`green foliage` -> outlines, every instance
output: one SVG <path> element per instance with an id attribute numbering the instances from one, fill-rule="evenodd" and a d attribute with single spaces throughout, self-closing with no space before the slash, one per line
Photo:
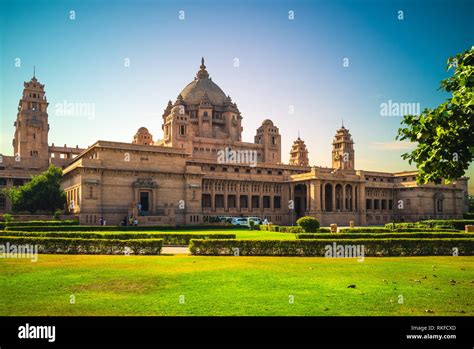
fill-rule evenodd
<path id="1" fill-rule="evenodd" d="M 18 231 L 7 231 L 0 235 L 5 236 L 40 237 L 43 238 L 70 238 L 93 239 L 125 240 L 138 239 L 162 239 L 164 245 L 188 245 L 191 239 L 206 239 L 210 238 L 215 239 L 236 239 L 236 234 L 205 234 L 191 233 L 187 234 L 179 233 L 112 233 L 86 232 L 40 232 Z"/>
<path id="2" fill-rule="evenodd" d="M 7 223 L 6 226 L 11 227 L 32 227 L 53 226 L 66 226 L 77 225 L 79 224 L 78 220 L 64 220 L 60 221 L 56 220 L 41 220 L 37 221 L 16 221 Z"/>
<path id="3" fill-rule="evenodd" d="M 362 227 L 364 228 L 341 228 L 340 233 L 353 233 L 357 234 L 364 233 L 379 233 L 401 232 L 399 233 L 408 232 L 435 232 L 433 233 L 440 232 L 458 232 L 460 229 L 446 228 L 428 228 L 424 227 L 416 228 L 394 228 L 396 229 L 383 228 L 377 227 L 379 228 Z M 339 236 L 338 232 L 337 236 Z"/>
<path id="4" fill-rule="evenodd" d="M 459 255 L 474 255 L 474 239 L 467 238 L 423 239 L 395 238 L 397 239 L 315 239 L 293 240 L 219 240 L 212 239 L 204 240 L 191 240 L 189 248 L 193 255 L 234 255 L 237 250 L 240 256 L 325 256 L 326 246 L 331 245 L 334 243 L 348 245 L 364 245 L 364 256 L 392 256 L 453 255 L 453 248 L 457 249 Z"/>
<path id="5" fill-rule="evenodd" d="M 387 233 L 338 233 L 336 236 L 332 235 L 315 233 L 309 233 L 297 234 L 296 239 L 329 239 L 334 240 L 334 238 L 341 239 L 376 239 L 399 238 L 425 239 L 428 238 L 474 238 L 474 233 L 460 233 L 459 231 L 453 232 L 438 232 L 433 231 L 429 232 L 409 232 Z"/>
<path id="6" fill-rule="evenodd" d="M 308 216 L 306 216 L 300 218 L 296 221 L 297 225 L 301 227 L 306 233 L 316 233 L 320 226 L 319 222 L 316 218 Z"/>
<path id="7" fill-rule="evenodd" d="M 53 215 L 53 219 L 58 221 L 59 219 L 60 221 L 60 217 L 62 214 L 62 210 L 56 210 Z"/>
<path id="8" fill-rule="evenodd" d="M 474 224 L 474 220 L 426 220 L 420 222 L 421 224 L 438 229 L 443 229 L 447 227 L 450 227 L 459 230 L 463 230 L 465 229 L 465 225 L 472 225 Z"/>
<path id="9" fill-rule="evenodd" d="M 66 203 L 66 196 L 64 192 L 60 187 L 60 182 L 62 175 L 62 170 L 59 168 L 51 165 L 48 170 L 36 176 L 32 177 L 31 181 L 20 187 L 16 187 L 4 190 L 5 192 L 12 202 L 12 209 L 14 212 L 27 211 L 33 214 L 39 211 L 51 212 L 52 213 L 59 209 L 63 209 Z"/>
<path id="10" fill-rule="evenodd" d="M 10 243 L 16 245 L 34 245 L 38 246 L 38 252 L 52 254 L 52 253 L 71 254 L 125 254 L 128 247 L 130 254 L 153 255 L 160 254 L 163 243 L 163 239 L 140 239 L 124 240 L 102 239 L 61 238 L 35 237 L 24 237 L 0 236 L 0 244 Z"/>
<path id="11" fill-rule="evenodd" d="M 255 221 L 251 219 L 249 221 L 249 230 L 254 230 L 255 225 Z"/>
<path id="12" fill-rule="evenodd" d="M 474 195 L 468 195 L 468 211 L 470 215 L 474 217 Z"/>
<path id="13" fill-rule="evenodd" d="M 407 125 L 398 130 L 397 140 L 407 140 L 417 143 L 417 147 L 410 153 L 402 154 L 402 159 L 408 159 L 409 163 L 416 163 L 418 170 L 417 181 L 422 184 L 429 182 L 441 183 L 442 178 L 449 182 L 463 176 L 474 157 L 474 93 L 473 89 L 474 83 L 474 46 L 470 49 L 449 59 L 447 65 L 447 70 L 454 69 L 454 75 L 441 82 L 441 90 L 453 94 L 448 100 L 434 109 L 426 109 L 419 115 L 405 115 L 402 124 Z"/>
<path id="14" fill-rule="evenodd" d="M 4 215 L 3 213 L 3 218 L 5 222 L 5 223 L 9 223 L 13 221 L 13 218 L 11 214 L 5 213 Z"/>
<path id="15" fill-rule="evenodd" d="M 69 225 L 54 224 L 50 225 L 43 225 L 21 226 L 7 226 L 5 230 L 14 231 L 40 231 L 42 232 L 51 231 L 112 231 L 152 231 L 178 231 L 183 228 L 177 227 L 149 226 L 97 226 L 75 225 Z M 236 230 L 234 231 L 243 230 L 233 227 L 229 228 L 217 227 L 204 227 L 206 226 L 197 227 L 189 226 L 184 229 L 188 231 L 208 229 L 213 230 L 213 229 L 220 230 Z"/>

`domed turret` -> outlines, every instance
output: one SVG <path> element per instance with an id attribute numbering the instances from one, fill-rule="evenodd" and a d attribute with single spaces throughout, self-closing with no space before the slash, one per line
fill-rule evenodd
<path id="1" fill-rule="evenodd" d="M 148 145 L 153 145 L 153 137 L 146 127 L 140 127 L 134 137 L 134 138 L 132 142 L 133 144 Z"/>

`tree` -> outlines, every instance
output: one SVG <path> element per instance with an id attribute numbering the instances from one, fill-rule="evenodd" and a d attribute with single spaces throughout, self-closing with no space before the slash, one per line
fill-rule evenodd
<path id="1" fill-rule="evenodd" d="M 305 216 L 300 218 L 296 222 L 298 226 L 299 226 L 307 233 L 313 233 L 317 232 L 320 226 L 319 221 L 313 217 L 307 216 Z"/>
<path id="2" fill-rule="evenodd" d="M 53 213 L 59 209 L 63 209 L 66 202 L 66 196 L 64 192 L 60 187 L 60 182 L 62 175 L 62 170 L 59 168 L 51 165 L 48 170 L 32 178 L 30 182 L 20 187 L 6 189 L 5 192 L 12 202 L 12 209 L 14 212 L 23 211 L 27 211 L 33 214 L 39 211 L 45 211 Z"/>
<path id="3" fill-rule="evenodd" d="M 417 146 L 412 152 L 403 154 L 402 158 L 416 164 L 419 171 L 417 179 L 421 185 L 431 181 L 439 184 L 444 179 L 446 183 L 456 179 L 462 177 L 474 158 L 474 94 L 473 90 L 474 80 L 474 47 L 447 60 L 447 70 L 454 69 L 454 74 L 440 83 L 440 90 L 451 93 L 451 97 L 434 109 L 427 108 L 419 115 L 405 115 L 402 124 L 407 126 L 399 129 L 396 139 L 416 142 Z"/>

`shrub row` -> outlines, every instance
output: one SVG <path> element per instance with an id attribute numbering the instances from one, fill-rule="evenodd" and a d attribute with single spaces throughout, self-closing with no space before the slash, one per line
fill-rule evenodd
<path id="1" fill-rule="evenodd" d="M 138 239 L 124 240 L 102 239 L 59 238 L 37 237 L 24 237 L 0 236 L 0 245 L 7 246 L 6 243 L 17 246 L 22 245 L 35 245 L 38 249 L 38 253 L 63 254 L 127 254 L 156 255 L 161 253 L 163 243 L 163 239 Z"/>
<path id="2" fill-rule="evenodd" d="M 205 240 L 191 240 L 189 247 L 192 255 L 227 255 L 252 256 L 325 256 L 326 250 L 328 246 L 333 247 L 333 243 L 335 243 L 349 249 L 358 245 L 364 247 L 364 256 L 415 256 L 438 255 L 453 255 L 453 249 L 457 248 L 458 255 L 474 255 L 474 239 L 426 239 L 422 240 L 414 239 L 403 239 L 340 239 L 328 240 L 318 239 L 296 240 L 217 240 L 213 239 Z"/>
<path id="3" fill-rule="evenodd" d="M 163 231 L 176 231 L 180 229 L 179 227 L 148 226 L 101 226 L 70 225 L 72 226 L 37 226 L 17 227 L 13 227 L 7 226 L 4 230 L 11 231 L 19 231 L 42 232 L 46 232 L 59 231 L 63 232 L 70 231 L 75 231 L 77 232 L 82 231 L 86 232 L 111 231 L 127 231 L 131 232 L 142 231 L 154 231 L 158 230 Z M 187 227 L 186 225 L 185 229 L 188 230 L 196 229 L 199 230 L 205 229 L 228 230 L 234 229 L 237 230 L 234 226 L 205 226 Z"/>
<path id="4" fill-rule="evenodd" d="M 315 234 L 309 233 L 297 234 L 296 237 L 298 239 L 375 239 L 398 238 L 414 238 L 418 239 L 435 238 L 474 238 L 474 233 L 462 233 L 458 232 L 417 232 L 413 233 L 409 232 L 397 233 L 398 232 L 384 233 L 349 233 L 325 234 Z"/>
<path id="5" fill-rule="evenodd" d="M 66 226 L 77 225 L 79 224 L 78 220 L 49 220 L 47 221 L 13 221 L 6 223 L 5 224 L 6 227 L 28 227 L 33 226 L 31 227 L 42 226 Z"/>
<path id="6" fill-rule="evenodd" d="M 215 239 L 236 239 L 236 234 L 217 234 L 169 233 L 122 233 L 78 232 L 40 232 L 18 231 L 7 231 L 0 234 L 3 236 L 13 236 L 55 238 L 73 238 L 96 239 L 115 239 L 119 240 L 140 239 L 163 239 L 163 245 L 188 245 L 191 239 L 206 239 L 210 238 Z"/>
<path id="7" fill-rule="evenodd" d="M 470 219 L 472 220 L 429 220 L 421 221 L 420 223 L 425 225 L 429 227 L 445 227 L 450 226 L 455 229 L 461 230 L 465 230 L 465 225 L 473 225 L 474 223 L 474 219 Z"/>
<path id="8" fill-rule="evenodd" d="M 466 225 L 470 225 L 474 224 L 474 219 L 466 219 L 462 220 L 426 220 L 418 222 L 410 223 L 386 223 L 384 227 L 392 229 L 393 227 L 398 228 L 426 228 L 445 229 L 447 228 L 459 230 L 464 230 Z"/>
<path id="9" fill-rule="evenodd" d="M 269 225 L 260 225 L 258 230 L 267 231 L 290 233 L 297 234 L 304 233 L 304 230 L 299 226 L 289 226 Z M 315 233 L 319 232 L 321 233 L 325 232 L 329 233 L 331 229 L 327 228 L 320 228 Z"/>
<path id="10" fill-rule="evenodd" d="M 456 229 L 444 229 L 422 228 L 399 228 L 393 229 L 377 227 L 378 228 L 363 227 L 359 228 L 341 228 L 340 233 L 382 233 L 401 232 L 399 233 L 418 232 L 460 232 Z"/>

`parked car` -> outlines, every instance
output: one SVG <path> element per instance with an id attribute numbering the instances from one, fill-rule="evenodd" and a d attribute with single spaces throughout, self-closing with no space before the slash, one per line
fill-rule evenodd
<path id="1" fill-rule="evenodd" d="M 233 218 L 231 224 L 241 226 L 248 226 L 248 219 L 246 218 Z"/>

